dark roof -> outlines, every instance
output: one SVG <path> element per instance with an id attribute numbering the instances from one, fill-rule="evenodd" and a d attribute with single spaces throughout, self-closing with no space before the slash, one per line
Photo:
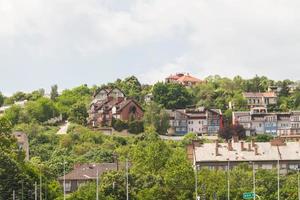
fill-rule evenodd
<path id="1" fill-rule="evenodd" d="M 65 175 L 65 179 L 68 180 L 87 180 L 96 179 L 97 173 L 97 168 L 99 176 L 105 172 L 113 170 L 117 170 L 117 163 L 102 163 L 98 164 L 94 163 L 95 164 L 81 164 L 75 165 L 73 170 L 67 174 Z M 63 180 L 64 178 L 63 176 L 58 178 L 59 180 Z"/>

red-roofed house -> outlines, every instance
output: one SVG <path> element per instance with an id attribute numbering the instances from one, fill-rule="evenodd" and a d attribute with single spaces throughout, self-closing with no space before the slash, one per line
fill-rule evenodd
<path id="1" fill-rule="evenodd" d="M 90 105 L 89 116 L 89 122 L 93 127 L 102 126 L 110 126 L 113 118 L 122 120 L 123 121 L 127 121 L 131 119 L 138 120 L 142 119 L 143 115 L 143 111 L 141 107 L 135 100 L 131 99 L 127 99 L 122 91 L 117 88 L 109 90 L 103 89 L 99 91 L 95 96 L 94 94 L 94 99 Z"/>
<path id="2" fill-rule="evenodd" d="M 168 83 L 179 83 L 185 86 L 192 86 L 198 83 L 200 83 L 203 81 L 199 79 L 192 76 L 188 74 L 180 73 L 175 74 L 177 75 L 171 75 L 165 79 L 165 82 Z"/>

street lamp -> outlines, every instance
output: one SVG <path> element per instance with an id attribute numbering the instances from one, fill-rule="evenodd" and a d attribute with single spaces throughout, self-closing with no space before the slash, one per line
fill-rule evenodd
<path id="1" fill-rule="evenodd" d="M 299 173 L 300 169 L 300 166 L 298 165 L 297 175 L 298 189 L 298 200 L 300 200 L 300 177 Z"/>
<path id="2" fill-rule="evenodd" d="M 230 161 L 228 157 L 227 168 L 227 199 L 230 200 Z"/>

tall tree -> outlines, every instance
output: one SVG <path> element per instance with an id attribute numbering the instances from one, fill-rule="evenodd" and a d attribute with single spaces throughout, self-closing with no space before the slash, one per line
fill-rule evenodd
<path id="1" fill-rule="evenodd" d="M 192 104 L 192 96 L 187 89 L 187 88 L 180 84 L 174 83 L 164 83 L 158 82 L 160 83 L 156 83 L 153 87 L 153 93 L 154 101 L 168 109 L 183 108 L 187 106 Z"/>
<path id="2" fill-rule="evenodd" d="M 144 122 L 145 128 L 149 127 L 150 126 L 154 127 L 157 132 L 161 134 L 163 134 L 167 133 L 167 129 L 169 128 L 169 116 L 168 114 L 161 106 L 154 102 L 151 102 L 150 104 L 146 106 L 146 109 L 144 115 Z"/>
<path id="3" fill-rule="evenodd" d="M 58 87 L 55 83 L 55 85 L 51 86 L 51 90 L 50 97 L 52 100 L 56 100 L 56 99 L 58 96 Z"/>
<path id="4" fill-rule="evenodd" d="M 4 103 L 4 96 L 0 91 L 0 108 Z"/>

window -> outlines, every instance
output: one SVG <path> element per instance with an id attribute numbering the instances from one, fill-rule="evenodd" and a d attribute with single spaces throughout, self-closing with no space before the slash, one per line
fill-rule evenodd
<path id="1" fill-rule="evenodd" d="M 270 164 L 262 164 L 262 169 L 272 169 L 273 166 Z"/>
<path id="2" fill-rule="evenodd" d="M 65 184 L 65 191 L 70 192 L 71 190 L 71 181 L 66 181 Z"/>

